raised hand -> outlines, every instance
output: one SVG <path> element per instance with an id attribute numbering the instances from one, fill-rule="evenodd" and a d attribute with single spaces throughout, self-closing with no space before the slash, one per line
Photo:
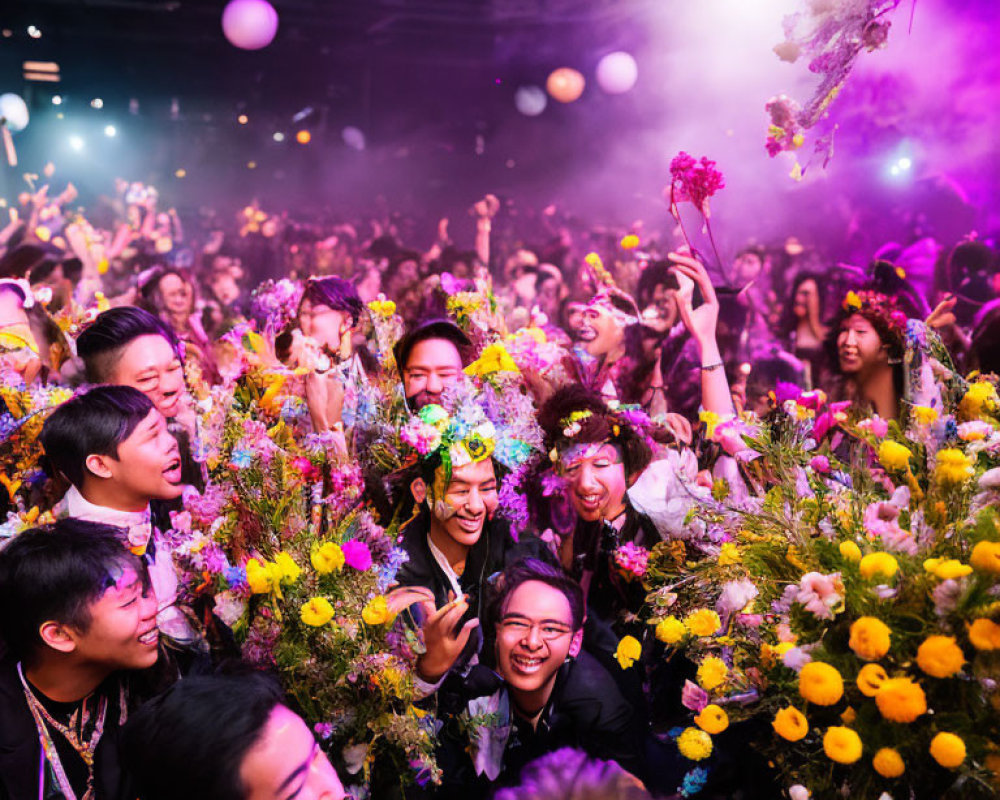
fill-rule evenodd
<path id="1" fill-rule="evenodd" d="M 705 267 L 701 262 L 687 254 L 672 252 L 667 257 L 673 263 L 672 270 L 677 276 L 680 287 L 676 294 L 679 312 L 686 327 L 698 344 L 704 355 L 707 345 L 715 346 L 715 338 L 720 306 L 713 285 Z M 696 309 L 693 306 L 693 295 L 695 284 L 699 288 L 704 299 L 703 304 Z"/>
<path id="2" fill-rule="evenodd" d="M 430 683 L 435 683 L 441 679 L 455 663 L 467 644 L 472 633 L 479 625 L 479 619 L 473 618 L 459 628 L 459 623 L 469 607 L 466 595 L 456 598 L 450 592 L 451 599 L 438 610 L 432 599 L 420 601 L 420 605 L 426 615 L 422 630 L 426 652 L 417 660 L 417 672 L 422 679 Z"/>

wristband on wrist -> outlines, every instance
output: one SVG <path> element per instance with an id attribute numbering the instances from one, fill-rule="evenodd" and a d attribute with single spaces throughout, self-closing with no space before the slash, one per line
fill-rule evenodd
<path id="1" fill-rule="evenodd" d="M 709 372 L 723 367 L 725 363 L 721 361 L 719 362 L 707 365 L 703 365 L 699 368 L 705 372 Z"/>

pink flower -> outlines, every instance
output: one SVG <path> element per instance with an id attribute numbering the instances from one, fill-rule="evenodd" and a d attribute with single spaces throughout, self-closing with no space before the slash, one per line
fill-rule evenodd
<path id="1" fill-rule="evenodd" d="M 639 578 L 643 577 L 646 572 L 649 553 L 646 549 L 631 542 L 627 542 L 616 550 L 614 556 L 615 561 L 619 568 L 626 572 Z"/>
<path id="2" fill-rule="evenodd" d="M 704 213 L 707 207 L 707 201 L 719 190 L 725 187 L 724 175 L 715 168 L 716 162 L 703 157 L 699 161 L 682 150 L 671 162 L 670 169 L 672 181 L 670 191 L 671 206 L 681 202 L 689 201 Z"/>
<path id="3" fill-rule="evenodd" d="M 821 474 L 827 474 L 830 470 L 830 463 L 828 457 L 821 455 L 817 455 L 810 460 L 810 466 L 814 472 Z"/>
<path id="4" fill-rule="evenodd" d="M 793 647 L 786 652 L 782 657 L 782 662 L 784 666 L 797 672 L 801 671 L 802 667 L 812 661 L 811 656 L 805 649 L 798 647 Z"/>
<path id="5" fill-rule="evenodd" d="M 724 584 L 716 605 L 717 612 L 721 615 L 727 615 L 740 611 L 748 605 L 760 592 L 749 578 L 736 581 L 730 581 Z"/>
<path id="6" fill-rule="evenodd" d="M 835 609 L 843 603 L 844 597 L 844 589 L 839 572 L 828 575 L 823 575 L 817 572 L 810 572 L 802 577 L 795 600 L 818 618 L 832 620 L 835 614 Z"/>
<path id="7" fill-rule="evenodd" d="M 695 712 L 701 712 L 709 703 L 709 696 L 707 692 L 696 684 L 689 680 L 686 680 L 682 690 L 681 701 L 683 706 Z"/>
<path id="8" fill-rule="evenodd" d="M 870 432 L 876 439 L 882 439 L 888 434 L 888 423 L 877 415 L 873 416 L 858 423 L 859 430 Z"/>
<path id="9" fill-rule="evenodd" d="M 341 548 L 344 556 L 345 564 L 359 571 L 366 571 L 371 567 L 372 563 L 371 553 L 366 543 L 356 541 L 347 541 L 342 544 Z"/>

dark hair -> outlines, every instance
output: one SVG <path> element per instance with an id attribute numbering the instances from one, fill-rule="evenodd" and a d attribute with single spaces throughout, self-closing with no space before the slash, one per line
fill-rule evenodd
<path id="1" fill-rule="evenodd" d="M 620 449 L 627 480 L 633 478 L 646 469 L 652 460 L 653 451 L 648 441 L 630 424 L 615 417 L 600 394 L 579 384 L 570 384 L 559 389 L 544 403 L 538 414 L 538 420 L 545 437 L 545 452 L 549 452 L 565 439 L 563 422 L 574 412 L 589 411 L 590 415 L 579 421 L 580 429 L 573 437 L 574 443 L 597 443 L 610 442 Z"/>
<path id="2" fill-rule="evenodd" d="M 123 306 L 110 309 L 99 314 L 91 325 L 84 329 L 76 341 L 77 353 L 84 362 L 87 380 L 95 384 L 107 381 L 124 348 L 137 338 L 148 335 L 158 335 L 165 338 L 181 359 L 181 354 L 177 338 L 169 326 L 150 312 L 135 306 Z"/>
<path id="3" fill-rule="evenodd" d="M 86 472 L 85 462 L 88 456 L 95 454 L 118 458 L 118 446 L 131 436 L 136 427 L 146 418 L 154 406 L 151 400 L 139 390 L 124 386 L 99 386 L 70 399 L 57 408 L 44 423 L 39 439 L 51 464 L 75 486 L 81 488 Z"/>
<path id="4" fill-rule="evenodd" d="M 359 296 L 356 287 L 350 282 L 340 277 L 333 277 L 313 278 L 307 282 L 300 303 L 307 300 L 314 305 L 324 305 L 334 310 L 349 314 L 352 320 L 352 324 L 356 325 L 360 319 L 364 306 Z"/>
<path id="5" fill-rule="evenodd" d="M 800 287 L 809 280 L 813 281 L 816 286 L 819 303 L 819 321 L 824 320 L 824 296 L 822 279 L 818 274 L 808 271 L 798 272 L 789 289 L 781 319 L 778 325 L 777 334 L 783 339 L 788 339 L 797 328 L 799 322 L 794 313 L 794 298 Z"/>
<path id="6" fill-rule="evenodd" d="M 140 305 L 153 314 L 166 314 L 166 304 L 160 287 L 163 279 L 171 275 L 176 277 L 192 288 L 192 303 L 196 302 L 197 287 L 194 278 L 187 270 L 177 267 L 169 267 L 157 267 L 151 270 L 152 274 L 140 285 Z"/>
<path id="7" fill-rule="evenodd" d="M 141 569 L 139 560 L 127 550 L 121 529 L 112 526 L 70 517 L 50 525 L 27 530 L 16 536 L 0 553 L 0 635 L 15 658 L 31 663 L 42 644 L 38 628 L 49 619 L 73 627 L 85 633 L 91 622 L 89 606 L 114 582 L 113 574 L 116 567 L 130 563 Z"/>
<path id="8" fill-rule="evenodd" d="M 284 699 L 275 682 L 260 672 L 241 675 L 188 677 L 178 682 L 135 712 L 122 730 L 121 745 L 123 760 L 134 780 L 139 800 L 176 800 L 180 798 L 211 798 L 215 800 L 243 800 L 248 793 L 240 777 L 241 765 L 247 754 L 260 739 L 271 713 Z"/>
<path id="9" fill-rule="evenodd" d="M 495 796 L 495 800 L 648 800 L 652 796 L 639 781 L 616 762 L 593 759 L 581 750 L 565 747 L 547 754 L 526 765 L 521 774 L 521 785 L 500 790 Z"/>
<path id="10" fill-rule="evenodd" d="M 455 345 L 463 365 L 468 365 L 470 358 L 471 341 L 461 329 L 451 321 L 443 319 L 431 319 L 419 323 L 399 339 L 394 346 L 393 350 L 398 370 L 401 374 L 413 349 L 420 342 L 435 339 L 440 339 L 448 341 Z"/>
<path id="11" fill-rule="evenodd" d="M 972 333 L 971 342 L 965 365 L 966 369 L 976 369 L 983 373 L 992 373 L 1000 375 L 1000 300 L 993 300 L 982 308 L 976 319 L 976 323 Z"/>
<path id="12" fill-rule="evenodd" d="M 669 289 L 678 289 L 678 282 L 676 277 L 671 271 L 669 261 L 656 261 L 649 264 L 639 277 L 636 294 L 639 306 L 644 309 L 652 303 L 656 287 L 662 285 Z"/>
<path id="13" fill-rule="evenodd" d="M 497 582 L 493 606 L 494 624 L 499 624 L 502 619 L 507 603 L 515 591 L 523 584 L 534 581 L 542 583 L 555 589 L 565 596 L 570 607 L 572 627 L 575 632 L 583 627 L 585 616 L 585 603 L 583 591 L 579 583 L 569 576 L 560 568 L 534 558 L 524 558 L 506 567 Z"/>

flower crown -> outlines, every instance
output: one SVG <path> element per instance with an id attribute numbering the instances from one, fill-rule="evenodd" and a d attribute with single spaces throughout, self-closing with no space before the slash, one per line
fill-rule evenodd
<path id="1" fill-rule="evenodd" d="M 896 299 L 876 291 L 864 290 L 858 292 L 852 291 L 848 292 L 841 305 L 844 311 L 854 313 L 862 311 L 870 311 L 882 318 L 895 333 L 902 335 L 905 329 L 907 320 L 906 314 L 896 307 Z"/>
<path id="2" fill-rule="evenodd" d="M 652 422 L 639 405 L 616 406 L 610 407 L 608 413 L 599 415 L 607 420 L 612 439 L 617 439 L 621 434 L 623 427 L 630 427 L 642 436 L 648 436 L 647 430 Z M 577 444 L 574 438 L 581 433 L 584 421 L 593 418 L 596 413 L 588 409 L 581 409 L 560 420 L 561 434 L 557 439 L 549 453 L 549 458 L 552 463 L 557 463 L 562 455 Z"/>

